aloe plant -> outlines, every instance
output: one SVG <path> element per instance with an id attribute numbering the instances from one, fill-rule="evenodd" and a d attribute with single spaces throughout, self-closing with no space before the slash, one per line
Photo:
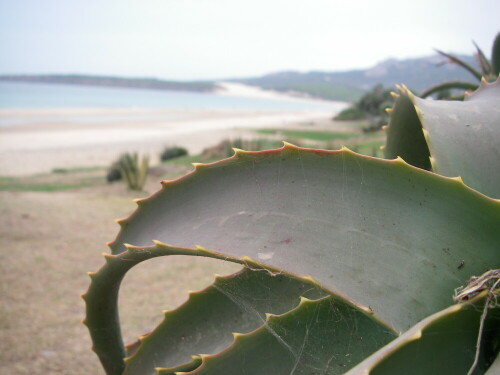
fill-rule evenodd
<path id="1" fill-rule="evenodd" d="M 420 97 L 425 98 L 435 94 L 437 94 L 448 99 L 450 90 L 458 89 L 462 91 L 472 91 L 477 89 L 479 84 L 483 80 L 488 81 L 492 81 L 496 80 L 500 73 L 500 33 L 498 33 L 493 43 L 490 61 L 486 56 L 479 46 L 474 41 L 473 43 L 476 49 L 474 56 L 477 63 L 480 68 L 479 70 L 469 64 L 458 57 L 440 50 L 436 50 L 440 55 L 446 58 L 448 62 L 459 66 L 471 73 L 478 82 L 477 84 L 468 82 L 456 81 L 445 82 L 434 86 L 426 90 L 420 94 Z M 462 99 L 464 95 L 453 97 L 456 99 Z"/>
<path id="2" fill-rule="evenodd" d="M 281 149 L 251 152 L 236 149 L 232 157 L 212 164 L 196 164 L 193 172 L 177 180 L 163 182 L 163 188 L 151 197 L 137 201 L 138 209 L 129 217 L 119 221 L 121 228 L 101 269 L 91 275 L 91 286 L 83 296 L 87 306 L 86 321 L 96 352 L 107 374 L 329 374 L 494 374 L 500 343 L 499 273 L 500 263 L 500 202 L 466 185 L 495 194 L 495 176 L 500 169 L 500 158 L 486 158 L 498 148 L 500 138 L 496 137 L 500 117 L 497 107 L 500 80 L 493 84 L 485 84 L 465 102 L 452 104 L 459 107 L 435 107 L 433 102 L 418 99 L 402 88 L 391 113 L 386 152 L 403 156 L 389 160 L 360 155 L 345 148 L 333 151 L 300 148 L 286 143 Z M 242 264 L 242 271 L 226 277 L 216 276 L 213 284 L 199 292 L 193 292 L 182 306 L 165 313 L 165 320 L 151 332 L 140 337 L 139 341 L 125 347 L 121 337 L 117 301 L 121 281 L 129 270 L 145 260 L 172 255 L 203 256 Z M 462 108 L 476 115 L 474 136 L 461 132 L 440 138 L 440 127 L 465 127 L 471 120 L 457 109 Z M 444 176 L 421 167 L 447 174 L 459 172 L 464 179 Z M 456 122 L 452 125 L 439 120 L 445 113 Z M 468 163 L 468 158 L 480 158 L 484 162 Z M 464 148 L 456 161 L 455 147 Z M 405 134 L 418 140 L 415 147 Z"/>
<path id="3" fill-rule="evenodd" d="M 124 176 L 127 182 L 129 189 L 141 191 L 146 181 L 149 163 L 149 156 L 144 156 L 140 162 L 137 152 L 132 154 L 127 153 L 122 156 L 119 163 L 119 166 L 122 176 Z"/>

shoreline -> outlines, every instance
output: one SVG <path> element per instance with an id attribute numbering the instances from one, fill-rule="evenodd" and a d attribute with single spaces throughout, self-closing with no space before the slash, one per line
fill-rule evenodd
<path id="1" fill-rule="evenodd" d="M 177 146 L 184 147 L 192 154 L 200 153 L 204 148 L 215 145 L 225 139 L 232 139 L 244 136 L 249 138 L 258 136 L 250 131 L 262 128 L 292 126 L 331 119 L 335 111 L 314 111 L 245 110 L 237 109 L 229 110 L 189 109 L 185 110 L 112 108 L 96 109 L 87 108 L 65 109 L 0 109 L 0 176 L 18 176 L 49 172 L 56 168 L 67 168 L 93 166 L 108 166 L 124 152 L 136 152 L 149 154 L 153 163 L 157 163 L 159 153 L 167 146 Z M 15 121 L 15 124 L 1 126 L 2 122 Z"/>

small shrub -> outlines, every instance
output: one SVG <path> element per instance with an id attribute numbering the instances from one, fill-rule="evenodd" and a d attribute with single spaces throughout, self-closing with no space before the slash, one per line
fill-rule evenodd
<path id="1" fill-rule="evenodd" d="M 161 161 L 165 161 L 182 156 L 188 155 L 188 151 L 184 148 L 175 146 L 171 147 L 168 147 L 163 150 L 160 155 L 160 159 Z"/>
<path id="2" fill-rule="evenodd" d="M 350 107 L 343 110 L 336 116 L 332 119 L 339 121 L 347 121 L 360 120 L 365 118 L 363 111 L 362 111 L 356 107 Z"/>
<path id="3" fill-rule="evenodd" d="M 107 182 L 110 183 L 121 180 L 123 176 L 122 175 L 120 167 L 121 163 L 125 156 L 123 153 L 118 159 L 111 164 L 107 171 L 106 178 Z"/>
<path id="4" fill-rule="evenodd" d="M 125 177 L 125 178 L 130 189 L 141 191 L 145 183 L 149 165 L 149 159 L 146 155 L 140 163 L 137 153 L 131 154 L 127 153 L 121 155 L 108 169 L 106 177 L 108 183 L 121 180 Z"/>

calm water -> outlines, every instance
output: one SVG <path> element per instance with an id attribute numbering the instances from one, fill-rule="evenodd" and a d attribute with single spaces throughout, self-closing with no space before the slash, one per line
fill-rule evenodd
<path id="1" fill-rule="evenodd" d="M 83 108 L 87 107 L 96 108 L 144 108 L 201 109 L 246 109 L 269 110 L 334 110 L 337 105 L 328 103 L 262 99 L 254 98 L 231 97 L 206 93 L 199 93 L 121 88 L 94 87 L 87 86 L 34 83 L 0 82 L 0 108 Z"/>

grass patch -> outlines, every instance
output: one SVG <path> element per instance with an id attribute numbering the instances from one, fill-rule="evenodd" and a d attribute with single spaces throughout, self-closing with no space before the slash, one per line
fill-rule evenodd
<path id="1" fill-rule="evenodd" d="M 45 173 L 26 176 L 0 176 L 0 191 L 5 191 L 26 192 L 30 191 L 37 192 L 52 192 L 72 190 L 95 186 L 105 185 L 105 169 L 101 167 L 83 167 L 81 168 L 74 168 L 68 169 L 58 168 L 49 173 Z"/>
<path id="2" fill-rule="evenodd" d="M 257 132 L 265 135 L 274 135 L 278 134 L 285 138 L 296 138 L 305 139 L 309 140 L 316 141 L 326 142 L 338 139 L 343 140 L 349 139 L 359 135 L 355 133 L 341 132 L 320 131 L 306 130 L 289 130 L 267 129 L 262 129 Z"/>

